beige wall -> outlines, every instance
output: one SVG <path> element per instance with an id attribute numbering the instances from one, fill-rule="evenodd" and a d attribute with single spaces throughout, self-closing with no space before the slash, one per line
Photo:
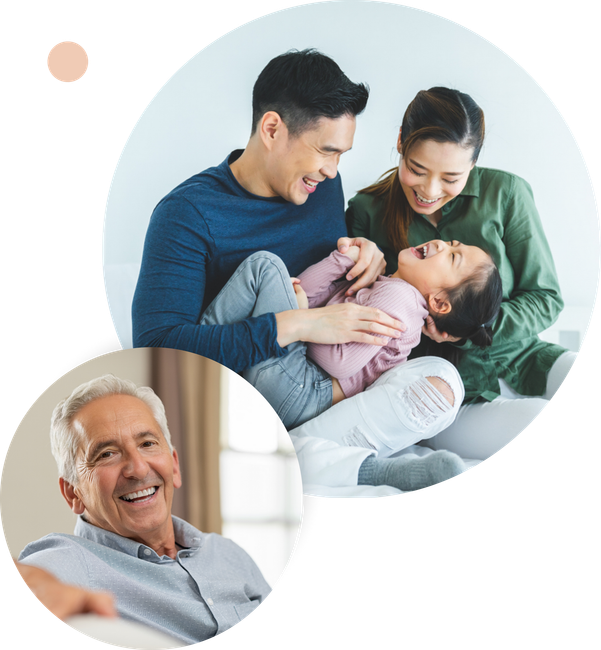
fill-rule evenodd
<path id="1" fill-rule="evenodd" d="M 51 532 L 72 533 L 76 517 L 71 512 L 59 491 L 57 467 L 50 450 L 49 425 L 52 411 L 58 402 L 69 395 L 72 390 L 82 383 L 107 373 L 111 373 L 123 379 L 129 379 L 140 385 L 148 385 L 150 381 L 150 349 L 133 349 L 120 351 L 101 356 L 78 367 L 59 380 L 43 393 L 26 414 L 14 436 L 7 454 L 2 476 L 0 499 L 3 526 L 8 546 L 13 557 L 17 557 L 26 544 Z"/>

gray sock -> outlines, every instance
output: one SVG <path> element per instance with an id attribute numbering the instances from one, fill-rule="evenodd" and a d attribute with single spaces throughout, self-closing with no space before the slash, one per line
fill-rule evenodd
<path id="1" fill-rule="evenodd" d="M 358 475 L 358 485 L 388 485 L 404 491 L 412 491 L 424 488 L 446 480 L 460 474 L 466 469 L 465 464 L 459 456 L 449 451 L 441 450 L 425 456 L 416 458 L 403 456 L 391 459 L 378 459 L 373 456 L 368 457 L 361 465 Z"/>

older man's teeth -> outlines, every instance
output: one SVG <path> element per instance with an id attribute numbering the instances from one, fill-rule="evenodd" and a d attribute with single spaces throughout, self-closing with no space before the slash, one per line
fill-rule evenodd
<path id="1" fill-rule="evenodd" d="M 426 245 L 422 247 L 423 254 L 423 258 L 425 259 L 427 255 L 427 245 Z"/>
<path id="2" fill-rule="evenodd" d="M 319 182 L 312 181 L 306 178 L 303 178 L 303 182 L 310 187 L 316 187 L 318 183 Z"/>
<path id="3" fill-rule="evenodd" d="M 152 487 L 147 489 L 121 496 L 121 499 L 128 501 L 132 501 L 132 500 L 152 495 L 156 492 L 157 487 Z"/>
<path id="4" fill-rule="evenodd" d="M 434 203 L 440 199 L 428 200 L 426 199 L 420 195 L 416 192 L 415 193 L 417 197 L 420 202 L 429 204 Z"/>

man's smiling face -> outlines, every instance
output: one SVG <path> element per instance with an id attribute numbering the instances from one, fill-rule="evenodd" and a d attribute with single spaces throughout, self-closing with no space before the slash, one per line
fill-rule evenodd
<path id="1" fill-rule="evenodd" d="M 71 508 L 77 514 L 85 514 L 86 521 L 101 528 L 144 543 L 156 549 L 172 533 L 171 510 L 174 489 L 182 486 L 176 450 L 171 452 L 150 408 L 140 399 L 126 395 L 113 395 L 94 400 L 82 408 L 75 416 L 73 424 L 80 436 L 77 464 L 78 484 L 70 487 L 72 494 Z"/>
<path id="2" fill-rule="evenodd" d="M 312 193 L 318 189 L 318 184 L 328 178 L 335 178 L 341 155 L 352 147 L 356 123 L 355 117 L 343 116 L 335 119 L 321 117 L 315 125 L 295 137 L 290 136 L 283 122 L 273 146 L 271 160 L 269 165 L 267 182 L 274 196 L 279 196 L 296 205 L 303 205 Z"/>

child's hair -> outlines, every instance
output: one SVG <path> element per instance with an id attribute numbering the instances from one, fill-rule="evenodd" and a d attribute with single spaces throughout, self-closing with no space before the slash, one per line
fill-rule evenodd
<path id="1" fill-rule="evenodd" d="M 431 315 L 438 330 L 463 340 L 470 340 L 476 345 L 483 348 L 491 345 L 493 340 L 492 327 L 499 313 L 503 297 L 501 276 L 492 258 L 489 265 L 479 265 L 468 279 L 453 287 L 445 290 L 451 309 L 447 314 Z M 455 364 L 460 356 L 460 351 L 457 347 L 447 344 L 439 344 L 424 336 L 426 340 L 427 353 L 445 357 Z"/>

